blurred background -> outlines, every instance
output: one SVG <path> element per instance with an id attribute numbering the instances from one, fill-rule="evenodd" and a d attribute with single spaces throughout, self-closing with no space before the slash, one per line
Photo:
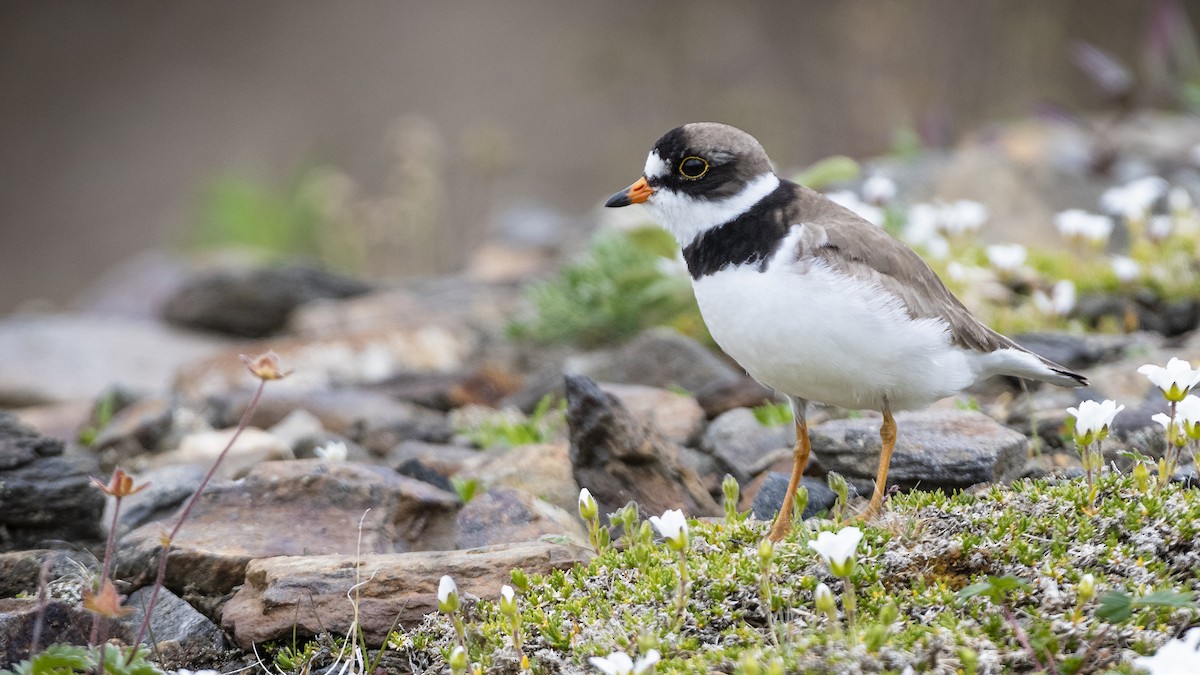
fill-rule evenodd
<path id="1" fill-rule="evenodd" d="M 832 153 L 866 158 L 911 146 L 943 148 L 993 122 L 1056 111 L 1083 114 L 1104 104 L 1102 63 L 1088 77 L 1079 66 L 1078 45 L 1092 44 L 1126 63 L 1148 85 L 1193 64 L 1169 62 L 1188 47 L 1200 2 L 952 0 L 739 3 L 672 0 L 657 2 L 320 2 L 304 0 L 187 3 L 38 1 L 0 3 L 0 311 L 66 306 L 108 269 L 144 251 L 243 243 L 314 255 L 370 278 L 395 278 L 458 271 L 482 241 L 499 230 L 544 241 L 588 231 L 600 202 L 636 178 L 652 141 L 679 122 L 721 120 L 755 133 L 781 167 L 800 167 Z M 1139 90 L 1148 105 L 1193 111 L 1176 81 Z"/>

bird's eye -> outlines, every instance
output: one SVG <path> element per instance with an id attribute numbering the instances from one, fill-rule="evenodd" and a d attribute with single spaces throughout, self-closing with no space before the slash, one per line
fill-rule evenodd
<path id="1" fill-rule="evenodd" d="M 703 177 L 709 169 L 709 165 L 707 161 L 697 156 L 689 156 L 682 160 L 679 166 L 679 173 L 685 178 L 693 180 Z"/>

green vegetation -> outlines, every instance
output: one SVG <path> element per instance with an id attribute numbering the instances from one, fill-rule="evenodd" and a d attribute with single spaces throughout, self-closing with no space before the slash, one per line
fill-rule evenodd
<path id="1" fill-rule="evenodd" d="M 0 675 L 67 675 L 99 672 L 103 665 L 103 672 L 113 675 L 159 675 L 163 672 L 154 665 L 145 661 L 150 652 L 145 649 L 138 650 L 127 663 L 130 651 L 110 644 L 106 644 L 90 647 L 59 644 L 55 644 L 38 653 L 28 660 L 15 665 L 12 670 L 0 670 Z"/>
<path id="2" fill-rule="evenodd" d="M 776 403 L 770 402 L 754 407 L 752 411 L 755 418 L 761 425 L 768 427 L 780 426 L 793 422 L 793 415 L 790 404 L 786 401 Z"/>
<path id="3" fill-rule="evenodd" d="M 555 278 L 531 287 L 528 297 L 536 312 L 532 318 L 511 324 L 511 335 L 551 343 L 568 343 L 591 346 L 615 343 L 633 337 L 645 328 L 664 325 L 672 326 L 686 334 L 702 337 L 706 335 L 686 274 L 671 270 L 670 265 L 677 248 L 668 234 L 656 228 L 645 228 L 629 232 L 609 232 L 599 235 L 582 258 L 563 267 Z"/>
<path id="4" fill-rule="evenodd" d="M 1088 487 L 1081 481 L 1023 481 L 976 495 L 915 492 L 894 497 L 884 518 L 865 527 L 854 574 L 857 631 L 844 630 L 813 605 L 817 584 L 826 583 L 841 601 L 846 590 L 808 546 L 818 530 L 838 529 L 832 521 L 812 521 L 776 546 L 766 563 L 759 549 L 767 524 L 740 516 L 723 522 L 692 521 L 686 566 L 690 585 L 682 625 L 675 627 L 680 557 L 676 551 L 652 543 L 641 526 L 583 567 L 518 582 L 525 650 L 535 672 L 580 668 L 590 656 L 619 651 L 641 655 L 653 648 L 663 653 L 659 672 L 759 672 L 750 665 L 776 662 L 788 672 L 837 672 L 855 667 L 896 673 L 911 665 L 918 672 L 937 666 L 972 673 L 988 664 L 987 670 L 1032 670 L 1039 661 L 1061 673 L 1134 671 L 1127 661 L 1134 653 L 1146 654 L 1200 617 L 1192 598 L 1200 584 L 1194 561 L 1200 550 L 1200 491 L 1167 484 L 1160 495 L 1139 488 L 1133 477 L 1111 474 L 1100 477 L 1096 514 L 1085 515 Z M 466 629 L 470 662 L 485 669 L 513 663 L 509 619 L 490 601 L 479 602 Z M 437 668 L 449 654 L 456 633 L 445 616 L 430 616 L 418 630 L 395 634 L 389 643 L 405 661 Z"/>
<path id="5" fill-rule="evenodd" d="M 532 413 L 527 418 L 515 411 L 502 411 L 480 422 L 476 427 L 459 429 L 459 432 L 467 436 L 473 444 L 483 449 L 498 447 L 512 447 L 549 441 L 554 439 L 565 426 L 566 400 L 561 398 L 555 405 L 556 395 L 547 393 L 539 402 Z"/>

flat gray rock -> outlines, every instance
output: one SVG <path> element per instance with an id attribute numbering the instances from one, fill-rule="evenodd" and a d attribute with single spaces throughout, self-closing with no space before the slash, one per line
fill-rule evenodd
<path id="1" fill-rule="evenodd" d="M 703 436 L 700 448 L 717 459 L 724 471 L 729 473 L 742 482 L 750 480 L 754 468 L 761 467 L 764 459 L 781 449 L 791 450 L 795 443 L 795 429 L 791 423 L 769 426 L 760 423 L 751 409 L 737 408 L 722 414 L 710 423 Z"/>
<path id="2" fill-rule="evenodd" d="M 228 343 L 224 340 L 184 332 L 150 320 L 75 314 L 19 315 L 0 319 L 0 392 L 0 407 L 18 407 L 40 403 L 95 398 L 116 384 L 151 393 L 166 392 L 179 367 L 217 352 Z"/>
<path id="3" fill-rule="evenodd" d="M 996 481 L 1018 473 L 1024 467 L 1028 441 L 1024 435 L 1006 427 L 979 412 L 952 410 L 929 410 L 896 414 L 898 437 L 888 476 L 888 484 L 905 489 L 961 489 L 980 483 Z M 810 429 L 813 451 L 827 470 L 840 473 L 849 479 L 875 479 L 881 448 L 879 433 L 880 417 L 829 421 Z"/>
<path id="4" fill-rule="evenodd" d="M 189 589 L 204 595 L 222 595 L 242 583 L 245 566 L 251 559 L 283 555 L 353 554 L 360 549 L 364 554 L 453 548 L 455 537 L 458 497 L 420 481 L 400 476 L 386 467 L 317 460 L 295 460 L 259 463 L 242 480 L 213 484 L 207 487 L 171 547 L 165 585 L 180 594 Z M 172 521 L 146 524 L 127 535 L 117 553 L 118 575 L 138 587 L 150 583 L 156 573 L 162 529 L 174 526 Z"/>
<path id="5" fill-rule="evenodd" d="M 369 644 L 379 646 L 397 619 L 405 628 L 418 624 L 426 614 L 437 611 L 437 591 L 441 575 L 450 575 L 456 582 L 461 597 L 498 597 L 501 586 L 509 583 L 514 567 L 533 575 L 568 569 L 593 557 L 590 549 L 570 544 L 540 541 L 463 550 L 361 555 L 322 555 L 275 557 L 251 561 L 246 571 L 246 582 L 222 609 L 222 625 L 244 649 L 266 640 L 290 637 L 294 629 L 304 637 L 324 632 L 344 634 L 357 619 Z M 360 581 L 357 613 L 346 595 L 350 588 Z"/>
<path id="6" fill-rule="evenodd" d="M 151 618 L 148 632 L 143 639 L 143 644 L 156 646 L 157 652 L 162 659 L 174 662 L 194 664 L 215 660 L 228 645 L 223 633 L 215 624 L 185 601 L 164 587 L 158 594 Z M 120 620 L 131 639 L 136 636 L 145 616 L 144 609 L 150 602 L 151 588 L 147 587 L 132 593 L 124 604 L 134 611 Z"/>
<path id="7" fill-rule="evenodd" d="M 670 329 L 658 328 L 645 331 L 626 345 L 615 349 L 591 352 L 569 358 L 563 368 L 567 375 L 582 375 L 601 382 L 644 385 L 662 388 L 678 387 L 690 392 L 696 392 L 716 382 L 735 381 L 742 377 L 742 372 L 699 343 Z"/>

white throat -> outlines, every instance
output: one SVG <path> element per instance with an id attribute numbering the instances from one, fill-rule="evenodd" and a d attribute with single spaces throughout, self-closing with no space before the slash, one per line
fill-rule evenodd
<path id="1" fill-rule="evenodd" d="M 645 203 L 657 223 L 674 236 L 681 247 L 685 247 L 701 234 L 735 219 L 778 188 L 780 181 L 774 173 L 768 172 L 758 176 L 747 183 L 739 193 L 720 200 L 700 199 L 673 191 L 662 189 L 657 190 Z"/>

